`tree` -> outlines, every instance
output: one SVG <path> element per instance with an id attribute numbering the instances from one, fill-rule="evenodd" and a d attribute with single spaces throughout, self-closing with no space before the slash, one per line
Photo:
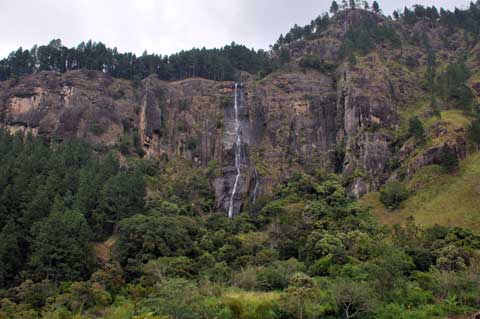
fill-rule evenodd
<path id="1" fill-rule="evenodd" d="M 470 138 L 474 144 L 480 145 L 480 115 L 477 115 L 473 120 L 469 128 L 469 132 Z"/>
<path id="2" fill-rule="evenodd" d="M 369 1 L 363 1 L 364 9 L 365 10 L 370 10 L 370 6 L 368 2 Z"/>
<path id="3" fill-rule="evenodd" d="M 145 205 L 144 199 L 145 195 L 145 183 L 142 174 L 136 171 L 132 172 L 121 172 L 115 176 L 112 177 L 106 182 L 101 191 L 100 197 L 99 212 L 104 213 L 108 222 L 114 224 L 123 219 L 142 212 Z"/>
<path id="4" fill-rule="evenodd" d="M 445 147 L 442 151 L 441 155 L 440 153 L 439 163 L 445 171 L 445 172 L 449 173 L 453 171 L 458 167 L 459 163 L 459 161 L 456 155 L 454 150 L 452 150 L 447 147 Z"/>
<path id="5" fill-rule="evenodd" d="M 12 281 L 18 273 L 19 267 L 22 261 L 22 257 L 20 253 L 20 246 L 19 248 L 21 231 L 20 230 L 13 220 L 9 220 L 5 225 L 0 232 L 0 238 L 3 238 L 0 242 L 0 287 L 4 287 Z"/>
<path id="6" fill-rule="evenodd" d="M 183 216 L 168 217 L 164 216 L 154 216 L 135 215 L 120 222 L 118 229 L 118 234 L 119 238 L 116 249 L 116 254 L 120 263 L 129 274 L 139 273 L 143 267 L 143 263 L 159 257 L 166 257 L 191 256 L 195 248 L 193 243 L 197 239 L 198 233 L 201 230 L 194 220 Z"/>
<path id="7" fill-rule="evenodd" d="M 372 8 L 373 12 L 377 13 L 378 14 L 382 13 L 381 12 L 380 6 L 379 5 L 377 1 L 374 1 L 372 4 Z"/>
<path id="8" fill-rule="evenodd" d="M 381 188 L 380 193 L 380 200 L 387 208 L 391 209 L 395 209 L 399 207 L 402 202 L 408 198 L 409 192 L 405 186 L 405 185 L 399 182 L 390 182 Z"/>
<path id="9" fill-rule="evenodd" d="M 45 219 L 38 222 L 33 226 L 32 231 L 31 253 L 29 265 L 35 277 L 46 278 L 52 279 L 56 282 L 62 280 L 78 280 L 88 278 L 93 267 L 94 260 L 92 246 L 90 242 L 91 238 L 91 231 L 83 215 L 75 211 L 66 210 L 57 198 L 53 209 L 49 216 Z"/>
<path id="10" fill-rule="evenodd" d="M 399 13 L 396 9 L 394 12 L 393 10 L 393 17 L 396 21 L 397 20 L 400 18 L 400 14 Z"/>
<path id="11" fill-rule="evenodd" d="M 439 83 L 443 97 L 447 100 L 455 101 L 458 107 L 467 111 L 471 111 L 471 108 L 473 100 L 473 94 L 471 89 L 466 83 L 470 75 L 470 71 L 464 62 L 460 62 L 462 63 L 450 64 L 442 74 Z"/>
<path id="12" fill-rule="evenodd" d="M 417 116 L 414 117 L 409 120 L 409 134 L 415 138 L 418 142 L 423 142 L 425 138 L 425 133 L 422 122 L 421 122 Z"/>
<path id="13" fill-rule="evenodd" d="M 142 306 L 150 310 L 151 313 L 156 316 L 166 316 L 169 318 L 181 319 L 202 318 L 206 318 L 205 310 L 203 307 L 203 299 L 197 286 L 192 282 L 182 279 L 171 279 L 160 285 L 156 286 L 152 293 L 146 300 L 142 302 Z"/>
<path id="14" fill-rule="evenodd" d="M 355 0 L 349 0 L 349 4 L 350 8 L 354 10 L 355 8 L 356 10 L 356 4 Z"/>
<path id="15" fill-rule="evenodd" d="M 331 290 L 333 297 L 338 307 L 342 310 L 346 319 L 362 317 L 374 310 L 376 301 L 375 295 L 373 290 L 368 283 L 362 282 L 353 282 L 350 280 L 339 280 L 333 284 Z"/>
<path id="16" fill-rule="evenodd" d="M 338 12 L 339 8 L 338 3 L 335 1 L 333 1 L 330 8 L 330 13 L 335 14 Z"/>

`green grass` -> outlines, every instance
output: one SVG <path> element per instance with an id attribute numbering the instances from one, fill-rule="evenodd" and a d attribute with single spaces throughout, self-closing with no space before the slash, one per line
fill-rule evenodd
<path id="1" fill-rule="evenodd" d="M 464 111 L 460 110 L 448 110 L 446 111 L 442 111 L 441 114 L 442 120 L 450 125 L 454 128 L 464 128 L 469 126 L 471 121 L 469 117 L 465 115 Z"/>
<path id="2" fill-rule="evenodd" d="M 423 168 L 413 176 L 409 183 L 410 188 L 415 192 L 409 199 L 402 204 L 401 208 L 395 211 L 388 211 L 379 200 L 379 193 L 371 193 L 364 196 L 361 201 L 372 207 L 374 214 L 379 217 L 381 222 L 385 224 L 401 224 L 410 216 L 414 216 L 417 223 L 421 225 L 432 225 L 437 224 L 451 226 L 459 226 L 469 228 L 480 233 L 480 152 L 472 155 L 462 161 L 458 172 L 451 174 L 444 174 L 439 166 L 428 166 Z"/>
<path id="3" fill-rule="evenodd" d="M 423 99 L 425 100 L 420 100 L 416 103 L 409 106 L 401 109 L 399 112 L 400 121 L 400 125 L 396 133 L 399 136 L 406 135 L 408 131 L 410 119 L 416 116 L 418 116 L 421 120 L 423 115 L 430 112 L 430 99 Z M 435 117 L 430 117 L 433 118 Z"/>

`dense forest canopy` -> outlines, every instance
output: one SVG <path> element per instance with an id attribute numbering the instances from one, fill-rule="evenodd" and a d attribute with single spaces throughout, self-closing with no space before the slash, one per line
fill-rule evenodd
<path id="1" fill-rule="evenodd" d="M 19 133 L 12 135 L 0 130 L 0 237 L 0 317 L 5 318 L 139 318 L 428 318 L 448 314 L 470 312 L 480 305 L 480 254 L 480 237 L 466 229 L 437 226 L 420 229 L 411 218 L 406 226 L 396 226 L 391 230 L 379 225 L 367 209 L 347 196 L 345 177 L 312 170 L 311 174 L 297 174 L 277 186 L 273 195 L 260 198 L 249 213 L 230 220 L 222 213 L 215 213 L 211 204 L 212 191 L 207 180 L 212 168 L 179 168 L 174 175 L 167 165 L 132 159 L 127 166 L 120 165 L 114 153 L 99 154 L 78 140 L 63 144 L 50 144 L 42 139 Z M 250 290 L 251 297 L 232 299 L 229 295 Z M 104 255 L 110 241 L 114 243 L 113 251 Z M 199 205 L 206 210 L 202 215 L 194 210 Z"/>
<path id="2" fill-rule="evenodd" d="M 63 73 L 71 70 L 84 69 L 103 71 L 111 76 L 133 80 L 140 80 L 151 74 L 157 74 L 162 80 L 177 80 L 192 77 L 202 77 L 215 80 L 233 80 L 238 70 L 246 71 L 254 74 L 271 71 L 272 66 L 267 52 L 260 50 L 256 51 L 234 43 L 219 49 L 195 49 L 184 51 L 168 56 L 164 56 L 145 52 L 140 56 L 130 53 L 121 53 L 115 48 L 108 48 L 103 43 L 90 41 L 80 43 L 77 47 L 69 48 L 63 46 L 60 38 L 52 41 L 47 45 L 35 46 L 29 50 L 19 49 L 13 52 L 5 59 L 0 62 L 0 80 L 16 77 L 41 71 L 51 71 Z"/>

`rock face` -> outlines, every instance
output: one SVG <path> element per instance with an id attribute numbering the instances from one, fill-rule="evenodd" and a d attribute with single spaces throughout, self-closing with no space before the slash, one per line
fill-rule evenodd
<path id="1" fill-rule="evenodd" d="M 467 155 L 465 131 L 451 131 L 447 135 L 453 137 L 429 146 L 419 154 L 411 140 L 398 147 L 397 130 L 413 105 L 425 99 L 426 93 L 423 87 L 423 75 L 417 70 L 426 64 L 427 51 L 409 43 L 413 33 L 422 31 L 439 53 L 437 57 L 439 63 L 449 63 L 468 50 L 461 35 L 453 34 L 447 46 L 442 40 L 445 30 L 433 28 L 422 23 L 409 27 L 386 21 L 377 15 L 359 9 L 338 14 L 321 38 L 309 41 L 298 41 L 288 46 L 292 61 L 281 69 L 261 80 L 246 75 L 237 95 L 242 154 L 241 173 L 233 205 L 236 214 L 263 194 L 269 193 L 278 182 L 295 172 L 321 168 L 327 171 L 341 171 L 351 176 L 350 191 L 355 197 L 378 188 L 400 168 L 391 163 L 396 160 L 409 175 L 420 167 L 437 162 L 441 152 L 447 147 L 460 158 Z M 102 149 L 131 143 L 149 158 L 164 158 L 172 161 L 183 157 L 198 165 L 216 164 L 219 174 L 211 181 L 215 187 L 218 209 L 227 212 L 236 176 L 235 157 L 236 143 L 234 107 L 235 94 L 234 83 L 213 81 L 197 78 L 174 82 L 163 82 L 153 75 L 138 83 L 112 78 L 100 72 L 88 71 L 73 71 L 62 75 L 44 72 L 0 83 L 0 126 L 14 132 L 20 130 L 59 140 L 80 138 Z M 398 47 L 382 44 L 353 64 L 338 59 L 343 38 L 349 27 L 363 21 L 379 24 L 392 23 L 405 45 Z M 306 54 L 335 64 L 335 70 L 329 73 L 299 67 L 299 60 Z M 443 135 L 441 126 L 431 128 L 434 135 Z M 406 64 L 413 60 L 418 64 L 414 69 Z M 472 62 L 471 69 L 478 68 L 477 62 Z M 478 82 L 472 85 L 478 94 Z"/>
<path id="2" fill-rule="evenodd" d="M 173 160 L 178 157 L 189 159 L 201 166 L 216 161 L 221 170 L 220 176 L 213 181 L 216 189 L 218 209 L 226 210 L 235 180 L 234 151 L 234 82 L 218 82 L 196 78 L 170 83 L 160 81 L 154 76 L 149 77 L 136 86 L 131 82 L 111 78 L 99 72 L 87 71 L 73 71 L 62 75 L 45 72 L 25 77 L 18 80 L 1 83 L 1 126 L 13 132 L 19 130 L 43 135 L 58 140 L 81 138 L 98 147 L 111 147 L 120 145 L 125 138 L 133 136 L 148 157 L 161 157 Z M 237 212 L 248 202 L 252 202 L 263 193 L 270 191 L 273 185 L 294 171 L 306 167 L 320 166 L 328 169 L 332 169 L 332 150 L 337 136 L 336 93 L 332 79 L 318 72 L 296 70 L 289 72 L 279 72 L 259 82 L 250 80 L 239 89 L 239 115 L 242 138 L 242 172 L 234 205 Z"/>

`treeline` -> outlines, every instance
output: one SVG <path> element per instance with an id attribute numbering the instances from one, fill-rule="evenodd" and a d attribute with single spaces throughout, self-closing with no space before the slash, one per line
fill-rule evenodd
<path id="1" fill-rule="evenodd" d="M 434 6 L 430 7 L 428 6 L 416 5 L 411 9 L 405 7 L 403 11 L 394 11 L 393 16 L 396 20 L 400 18 L 408 24 L 413 24 L 420 20 L 424 20 L 432 22 L 437 22 L 451 29 L 456 28 L 461 28 L 472 33 L 477 36 L 480 34 L 480 25 L 478 21 L 480 20 L 480 0 L 477 0 L 476 3 L 471 2 L 469 8 L 465 10 L 463 10 L 456 8 L 453 12 L 442 8 L 439 10 Z"/>
<path id="2" fill-rule="evenodd" d="M 412 25 L 421 20 L 438 23 L 452 29 L 457 28 L 461 28 L 472 33 L 477 37 L 480 33 L 480 0 L 475 3 L 471 2 L 469 8 L 465 10 L 461 10 L 456 8 L 453 12 L 442 8 L 439 10 L 434 6 L 430 7 L 428 6 L 416 5 L 411 8 L 405 7 L 403 11 L 395 10 L 392 17 L 389 16 L 388 19 L 400 19 L 406 23 Z M 356 25 L 346 33 L 342 56 L 347 57 L 351 55 L 349 53 L 345 54 L 345 50 L 350 51 L 347 47 L 352 47 L 357 42 L 356 47 L 361 51 L 367 51 L 371 49 L 376 42 L 387 40 L 398 45 L 400 40 L 391 26 L 380 26 L 373 22 L 365 22 L 360 25 Z M 313 20 L 308 25 L 302 26 L 294 25 L 284 37 L 283 33 L 272 47 L 274 51 L 278 51 L 281 53 L 285 46 L 300 40 L 308 40 L 318 38 L 321 34 L 328 26 L 332 18 L 326 13 Z M 374 1 L 370 7 L 369 1 L 348 0 L 350 1 L 343 0 L 340 4 L 335 1 L 331 2 L 330 13 L 334 15 L 341 11 L 361 9 L 373 12 L 377 14 L 383 14 L 378 2 Z"/>
<path id="3" fill-rule="evenodd" d="M 321 34 L 328 26 L 331 19 L 328 13 L 319 16 L 308 24 L 302 27 L 295 24 L 285 35 L 281 34 L 279 38 L 273 47 L 274 50 L 279 50 L 283 46 L 299 40 L 306 39 L 306 40 L 318 38 Z M 358 8 L 362 8 L 365 10 L 370 10 L 378 14 L 382 12 L 378 4 L 375 0 L 370 8 L 368 1 L 351 0 L 348 2 L 343 0 L 340 5 L 335 1 L 332 2 L 330 9 L 330 13 L 334 15 L 341 11 L 349 9 L 354 10 Z"/>
<path id="4" fill-rule="evenodd" d="M 52 71 L 63 73 L 71 70 L 82 69 L 96 70 L 104 72 L 114 77 L 132 80 L 142 79 L 152 74 L 156 74 L 162 80 L 178 80 L 190 77 L 201 77 L 216 80 L 234 80 L 238 71 L 245 71 L 262 76 L 271 72 L 274 67 L 268 53 L 262 50 L 255 51 L 244 46 L 233 43 L 220 49 L 194 49 L 173 54 L 169 56 L 165 56 L 144 52 L 141 56 L 137 56 L 133 53 L 121 53 L 115 48 L 108 48 L 103 43 L 90 41 L 81 43 L 76 47 L 68 48 L 62 44 L 61 40 L 57 39 L 51 41 L 48 45 L 36 46 L 29 50 L 19 49 L 13 52 L 6 58 L 0 61 L 0 81 L 42 71 Z"/>

